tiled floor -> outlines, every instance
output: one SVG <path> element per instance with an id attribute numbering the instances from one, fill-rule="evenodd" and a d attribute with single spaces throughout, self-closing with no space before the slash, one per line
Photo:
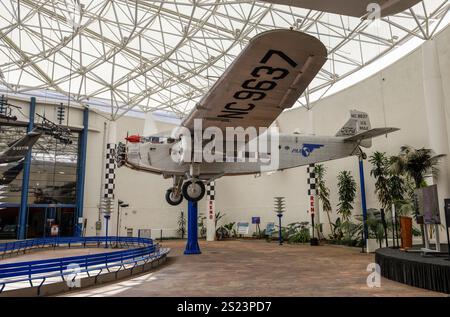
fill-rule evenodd
<path id="1" fill-rule="evenodd" d="M 381 282 L 381 288 L 369 288 L 365 282 L 369 274 L 366 270 L 368 265 L 374 261 L 374 255 L 361 254 L 359 249 L 336 246 L 328 246 L 312 247 L 308 245 L 287 245 L 279 246 L 275 243 L 269 243 L 262 241 L 236 240 L 236 241 L 201 242 L 202 255 L 182 255 L 185 241 L 169 241 L 162 244 L 172 249 L 167 263 L 152 272 L 119 282 L 66 294 L 68 296 L 233 296 L 397 296 L 447 296 L 442 294 L 415 288 L 384 279 Z"/>

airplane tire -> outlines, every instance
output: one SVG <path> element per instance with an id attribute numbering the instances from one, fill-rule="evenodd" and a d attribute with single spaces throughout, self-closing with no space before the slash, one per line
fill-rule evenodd
<path id="1" fill-rule="evenodd" d="M 177 206 L 178 205 L 182 202 L 183 198 L 183 195 L 179 195 L 179 197 L 178 199 L 174 199 L 173 194 L 173 189 L 171 188 L 169 189 L 168 189 L 165 196 L 167 203 L 173 206 Z"/>
<path id="2" fill-rule="evenodd" d="M 182 189 L 182 193 L 185 199 L 186 199 L 192 202 L 196 202 L 201 200 L 204 196 L 206 191 L 204 183 L 201 181 L 197 181 L 193 182 L 191 181 L 187 181 L 183 184 Z"/>

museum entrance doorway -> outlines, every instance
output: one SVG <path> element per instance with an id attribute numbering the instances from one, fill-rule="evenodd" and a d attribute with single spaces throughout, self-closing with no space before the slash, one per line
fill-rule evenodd
<path id="1" fill-rule="evenodd" d="M 75 213 L 76 208 L 73 206 L 68 207 L 66 206 L 51 205 L 35 206 L 29 206 L 28 211 L 27 238 L 34 238 L 49 237 L 53 235 L 68 237 L 74 235 Z"/>

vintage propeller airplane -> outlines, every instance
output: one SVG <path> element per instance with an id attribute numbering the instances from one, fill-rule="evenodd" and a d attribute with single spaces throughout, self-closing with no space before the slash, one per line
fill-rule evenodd
<path id="1" fill-rule="evenodd" d="M 166 178 L 173 178 L 173 186 L 166 191 L 166 201 L 172 205 L 179 205 L 184 198 L 190 201 L 198 201 L 205 195 L 205 183 L 223 176 L 250 174 L 286 169 L 356 155 L 364 155 L 360 147 L 371 147 L 371 138 L 398 130 L 394 128 L 371 129 L 368 114 L 357 111 L 351 111 L 351 118 L 334 137 L 325 137 L 294 134 L 278 134 L 259 127 L 269 127 L 284 109 L 291 108 L 300 97 L 327 60 L 327 49 L 317 38 L 297 31 L 280 29 L 265 32 L 254 37 L 247 46 L 175 131 L 171 134 L 143 137 L 134 135 L 127 137 L 127 144 L 119 144 L 118 154 L 119 164 L 138 170 L 159 174 Z M 221 137 L 231 128 L 243 132 L 244 138 L 239 142 L 235 140 L 236 135 Z M 213 160 L 204 155 L 207 152 L 213 156 Z"/>

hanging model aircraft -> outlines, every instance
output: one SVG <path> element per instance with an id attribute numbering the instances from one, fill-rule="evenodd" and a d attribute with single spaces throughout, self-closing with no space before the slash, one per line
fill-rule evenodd
<path id="1" fill-rule="evenodd" d="M 360 146 L 371 147 L 371 137 L 387 134 L 398 129 L 392 128 L 371 129 L 368 114 L 352 110 L 350 119 L 335 137 L 308 136 L 296 134 L 278 134 L 259 127 L 269 127 L 284 109 L 292 107 L 315 77 L 326 61 L 327 53 L 325 46 L 316 38 L 300 32 L 289 30 L 272 30 L 258 35 L 252 40 L 181 124 L 171 135 L 157 135 L 149 137 L 131 136 L 127 137 L 127 144 L 120 144 L 117 155 L 119 164 L 138 170 L 159 174 L 166 178 L 173 178 L 173 186 L 166 191 L 166 199 L 169 204 L 178 206 L 184 198 L 190 201 L 199 201 L 205 194 L 205 182 L 224 176 L 250 174 L 280 170 L 356 155 L 363 155 Z M 235 134 L 229 135 L 230 128 Z"/>
<path id="2" fill-rule="evenodd" d="M 10 163 L 13 162 L 17 162 L 23 159 L 28 152 L 41 136 L 43 134 L 38 129 L 34 129 L 34 130 L 26 134 L 25 136 L 18 140 L 14 141 L 7 145 L 7 149 L 6 149 L 0 153 L 0 164 Z"/>
<path id="3" fill-rule="evenodd" d="M 423 0 L 261 0 L 259 1 L 275 4 L 287 5 L 291 6 L 337 14 L 363 18 L 373 18 L 389 16 L 399 13 L 408 9 L 422 1 Z"/>

